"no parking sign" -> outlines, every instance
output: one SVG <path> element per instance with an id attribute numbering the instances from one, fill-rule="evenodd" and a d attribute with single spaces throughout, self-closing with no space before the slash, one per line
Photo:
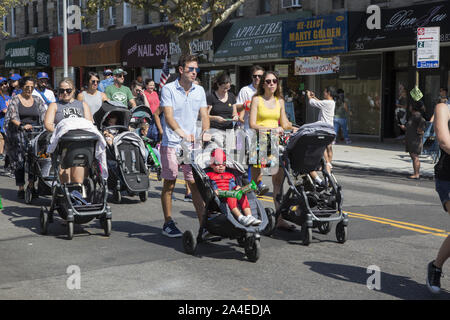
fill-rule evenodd
<path id="1" fill-rule="evenodd" d="M 417 68 L 439 68 L 439 60 L 440 38 L 440 27 L 429 27 L 425 28 L 417 28 Z"/>

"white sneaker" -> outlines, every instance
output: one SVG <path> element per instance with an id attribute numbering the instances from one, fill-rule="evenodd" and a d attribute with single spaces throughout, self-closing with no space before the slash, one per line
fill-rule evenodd
<path id="1" fill-rule="evenodd" d="M 241 215 L 240 217 L 239 215 L 238 222 L 247 227 L 248 226 L 252 223 L 251 217 L 253 216 L 247 216 Z"/>
<path id="2" fill-rule="evenodd" d="M 262 222 L 262 221 L 258 219 L 253 216 L 249 216 L 251 219 L 252 220 L 251 225 L 253 226 L 257 226 L 261 224 Z"/>

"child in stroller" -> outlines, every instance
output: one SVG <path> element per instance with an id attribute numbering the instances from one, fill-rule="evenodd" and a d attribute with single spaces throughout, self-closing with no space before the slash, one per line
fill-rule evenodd
<path id="1" fill-rule="evenodd" d="M 226 156 L 224 150 L 217 148 L 211 152 L 211 160 L 210 167 L 214 170 L 206 173 L 210 179 L 213 188 L 217 196 L 221 196 L 219 190 L 240 190 L 240 186 L 236 184 L 236 178 L 234 174 L 230 172 L 225 172 L 226 164 Z M 239 223 L 245 226 L 255 225 L 256 226 L 261 224 L 261 220 L 254 217 L 251 213 L 251 209 L 246 195 L 244 193 L 239 200 L 235 197 L 222 197 L 222 201 L 227 203 L 233 215 Z M 242 209 L 243 215 L 239 209 L 238 204 Z"/>

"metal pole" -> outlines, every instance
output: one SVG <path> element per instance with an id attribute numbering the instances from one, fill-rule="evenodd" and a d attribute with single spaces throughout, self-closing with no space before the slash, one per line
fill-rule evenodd
<path id="1" fill-rule="evenodd" d="M 63 60 L 64 74 L 64 78 L 68 77 L 68 54 L 67 35 L 67 0 L 63 0 Z"/>

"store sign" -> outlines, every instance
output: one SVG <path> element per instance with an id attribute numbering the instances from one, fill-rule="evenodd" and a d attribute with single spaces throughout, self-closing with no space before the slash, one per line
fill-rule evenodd
<path id="1" fill-rule="evenodd" d="M 298 13 L 275 16 L 265 16 L 260 18 L 248 19 L 244 19 L 234 23 L 230 29 L 219 47 L 216 51 L 214 57 L 214 62 L 219 63 L 227 62 L 250 61 L 270 59 L 277 59 L 281 58 L 282 40 L 282 28 L 284 20 L 299 19 L 310 16 L 310 12 L 298 12 Z"/>
<path id="2" fill-rule="evenodd" d="M 283 46 L 282 57 L 293 57 L 342 53 L 347 51 L 347 13 L 343 14 L 338 14 L 327 16 L 320 16 L 312 18 L 300 20 L 283 22 L 283 35 L 282 40 Z"/>
<path id="3" fill-rule="evenodd" d="M 50 57 L 51 55 L 50 66 L 53 67 L 63 67 L 63 36 L 57 36 L 59 37 L 54 37 L 50 39 Z M 68 45 L 68 64 L 72 66 L 72 51 L 73 47 L 81 43 L 81 33 L 74 33 L 68 35 L 67 41 Z"/>
<path id="4" fill-rule="evenodd" d="M 49 38 L 44 38 L 42 39 L 37 39 L 25 40 L 18 42 L 13 42 L 6 44 L 5 49 L 5 68 L 24 68 L 47 67 L 50 65 L 49 42 Z"/>
<path id="5" fill-rule="evenodd" d="M 181 55 L 181 50 L 178 43 L 170 41 L 169 37 L 163 32 L 157 32 L 149 30 L 142 30 L 140 31 L 132 32 L 124 36 L 121 45 L 121 52 L 122 60 L 127 67 L 157 67 L 161 66 L 166 55 L 169 57 L 177 56 Z M 212 40 L 194 39 L 190 44 L 191 52 L 194 54 L 209 54 L 212 50 Z"/>
<path id="6" fill-rule="evenodd" d="M 323 58 L 316 56 L 312 57 L 296 57 L 295 62 L 295 68 L 294 75 L 314 75 L 336 73 L 339 71 L 340 64 L 340 60 L 339 56 L 335 56 L 328 58 Z"/>
<path id="7" fill-rule="evenodd" d="M 432 27 L 440 27 L 440 42 L 446 42 L 450 41 L 450 1 L 441 1 L 432 3 L 392 9 L 383 9 L 375 5 L 369 6 L 365 12 L 349 12 L 349 50 L 362 50 L 414 45 L 416 41 L 416 35 L 417 28 Z"/>
<path id="8" fill-rule="evenodd" d="M 417 28 L 417 68 L 439 68 L 440 34 L 440 27 L 432 27 L 428 28 Z"/>

